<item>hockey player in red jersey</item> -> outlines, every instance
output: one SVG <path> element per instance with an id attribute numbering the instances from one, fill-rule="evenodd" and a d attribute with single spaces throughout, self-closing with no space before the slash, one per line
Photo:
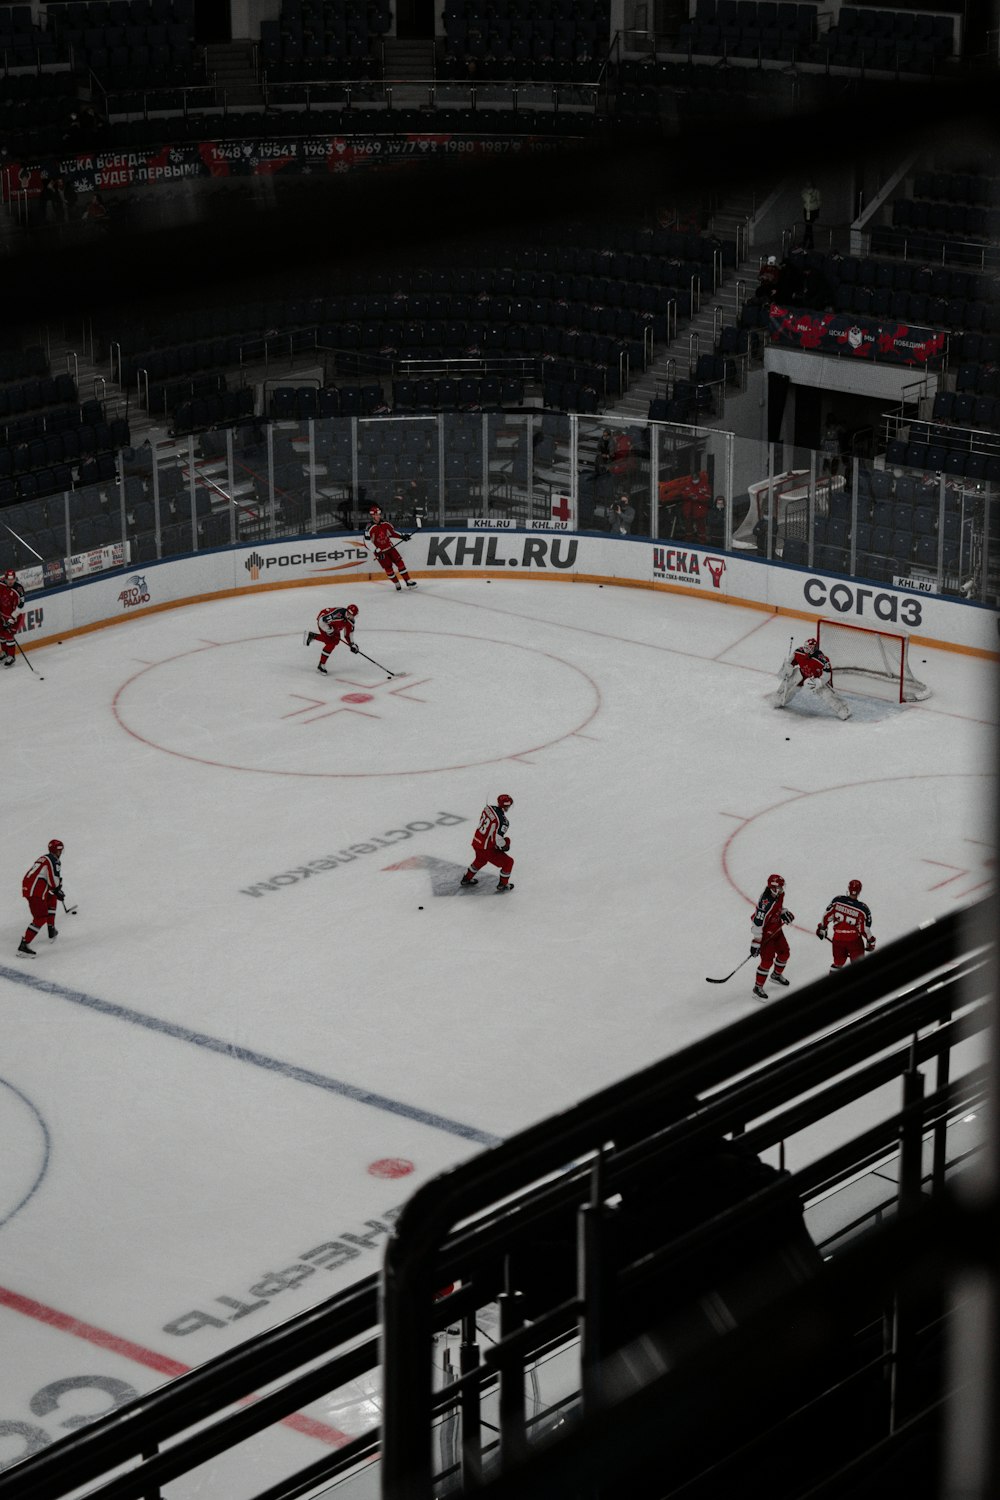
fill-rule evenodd
<path id="1" fill-rule="evenodd" d="M 828 935 L 828 928 L 832 922 L 833 961 L 831 971 L 842 970 L 848 961 L 855 963 L 875 948 L 876 940 L 870 929 L 872 920 L 870 909 L 858 899 L 862 889 L 861 881 L 854 879 L 848 882 L 847 894 L 832 898 L 816 929 L 817 935 L 823 941 Z"/>
<path id="2" fill-rule="evenodd" d="M 508 891 L 514 888 L 509 878 L 514 862 L 509 853 L 510 844 L 507 815 L 513 800 L 509 795 L 500 794 L 495 804 L 486 806 L 483 810 L 472 843 L 475 852 L 474 857 L 461 881 L 462 886 L 476 886 L 478 873 L 487 863 L 495 866 L 501 871 L 496 891 Z"/>
<path id="3" fill-rule="evenodd" d="M 830 661 L 820 649 L 817 639 L 810 638 L 800 647 L 795 648 L 783 664 L 780 675 L 779 686 L 771 701 L 776 708 L 784 708 L 804 685 L 811 690 L 815 696 L 833 710 L 842 721 L 850 718 L 850 710 L 846 702 L 832 688 L 832 669 Z"/>
<path id="4" fill-rule="evenodd" d="M 326 663 L 331 653 L 342 640 L 346 642 L 352 653 L 358 653 L 359 649 L 353 642 L 354 623 L 359 613 L 358 606 L 351 604 L 345 607 L 330 607 L 322 609 L 317 616 L 317 630 L 305 632 L 303 643 L 307 646 L 316 640 L 322 641 L 322 650 L 317 670 L 324 674 L 327 672 Z"/>
<path id="5" fill-rule="evenodd" d="M 0 578 L 0 657 L 3 667 L 12 667 L 15 663 L 15 642 L 18 618 L 23 606 L 24 592 L 13 569 L 7 569 Z"/>
<path id="6" fill-rule="evenodd" d="M 390 522 L 384 519 L 378 505 L 370 510 L 371 522 L 363 536 L 372 549 L 376 559 L 390 581 L 394 583 L 396 591 L 401 591 L 400 577 L 404 580 L 407 588 L 416 586 L 415 581 L 410 579 L 404 561 L 393 543 L 397 540 L 410 541 L 411 533 L 399 533 Z"/>
<path id="7" fill-rule="evenodd" d="M 58 934 L 54 923 L 57 901 L 64 899 L 61 878 L 60 862 L 64 847 L 62 841 L 55 839 L 48 842 L 47 852 L 37 859 L 23 877 L 22 892 L 29 905 L 31 918 L 19 945 L 18 954 L 34 957 L 34 952 L 30 945 L 42 926 L 47 926 L 49 940 L 55 939 Z"/>
<path id="8" fill-rule="evenodd" d="M 782 927 L 794 921 L 793 913 L 784 909 L 784 881 L 782 875 L 770 874 L 752 917 L 751 955 L 759 960 L 753 992 L 758 999 L 768 999 L 763 987 L 773 964 L 772 977 L 775 983 L 787 987 L 790 982 L 783 976 L 790 954 L 789 946 Z"/>

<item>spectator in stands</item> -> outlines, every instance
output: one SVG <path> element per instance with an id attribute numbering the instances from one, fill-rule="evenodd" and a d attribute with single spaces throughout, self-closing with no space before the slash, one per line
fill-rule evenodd
<path id="1" fill-rule="evenodd" d="M 776 255 L 769 255 L 760 267 L 758 285 L 755 291 L 753 300 L 769 305 L 774 299 L 776 291 L 781 275 L 781 270 Z"/>
<path id="2" fill-rule="evenodd" d="M 821 447 L 822 455 L 822 472 L 834 477 L 839 473 L 843 451 L 844 429 L 835 415 L 831 413 L 827 420 Z"/>
<path id="3" fill-rule="evenodd" d="M 92 102 L 85 101 L 80 104 L 78 113 L 81 139 L 84 149 L 89 150 L 99 149 L 107 130 L 107 121 L 98 111 Z"/>
<path id="4" fill-rule="evenodd" d="M 613 535 L 628 535 L 635 517 L 635 511 L 628 493 L 621 493 L 607 508 L 607 528 Z"/>
<path id="5" fill-rule="evenodd" d="M 400 510 L 397 515 L 410 517 L 414 522 L 425 516 L 427 504 L 426 488 L 421 480 L 412 477 L 402 489 L 399 498 Z"/>
<path id="6" fill-rule="evenodd" d="M 78 110 L 74 110 L 70 114 L 62 135 L 62 144 L 67 154 L 74 154 L 85 149 L 84 133 Z"/>
<path id="7" fill-rule="evenodd" d="M 804 226 L 802 243 L 803 249 L 812 249 L 814 245 L 814 225 L 819 216 L 821 205 L 821 194 L 809 177 L 801 190 L 801 196 Z"/>
<path id="8" fill-rule="evenodd" d="M 725 496 L 719 493 L 715 498 L 706 518 L 707 541 L 710 546 L 717 548 L 723 547 L 725 542 L 726 508 Z"/>
<path id="9" fill-rule="evenodd" d="M 608 466 L 608 472 L 619 480 L 629 475 L 632 471 L 633 464 L 632 453 L 632 440 L 628 433 L 622 431 L 613 436 L 613 445 Z"/>

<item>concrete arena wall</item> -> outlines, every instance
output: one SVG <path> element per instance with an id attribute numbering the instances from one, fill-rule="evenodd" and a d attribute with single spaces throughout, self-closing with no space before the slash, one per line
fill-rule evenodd
<path id="1" fill-rule="evenodd" d="M 413 576 L 427 580 L 450 577 L 531 578 L 648 588 L 756 608 L 806 621 L 824 617 L 913 636 L 914 642 L 1000 660 L 1000 614 L 985 606 L 766 562 L 755 557 L 712 552 L 705 548 L 547 531 L 472 527 L 458 531 L 418 531 L 401 547 Z M 28 596 L 20 642 L 29 649 L 142 614 L 217 597 L 279 587 L 323 587 L 355 585 L 385 578 L 359 541 L 322 536 L 224 548 L 88 578 L 65 587 Z M 321 601 L 316 599 L 303 609 L 303 626 Z"/>

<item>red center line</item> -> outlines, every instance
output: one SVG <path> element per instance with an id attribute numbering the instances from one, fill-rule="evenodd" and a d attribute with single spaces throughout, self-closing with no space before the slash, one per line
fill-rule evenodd
<path id="1" fill-rule="evenodd" d="M 161 1374 L 174 1377 L 189 1373 L 192 1367 L 34 1300 L 0 1285 L 0 1304 L 46 1325 L 122 1356 Z M 337 1449 L 352 1440 L 348 1435 L 325 1423 L 296 1412 L 283 1419 L 283 1424 Z M 244 1398 L 243 1404 L 249 1404 L 253 1398 Z"/>

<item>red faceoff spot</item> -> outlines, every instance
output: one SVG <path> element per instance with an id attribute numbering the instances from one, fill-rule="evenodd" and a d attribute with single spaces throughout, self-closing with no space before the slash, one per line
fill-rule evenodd
<path id="1" fill-rule="evenodd" d="M 372 695 L 365 693 L 351 693 L 343 695 L 341 701 L 354 704 L 359 704 L 372 701 Z"/>
<path id="2" fill-rule="evenodd" d="M 406 1159 L 398 1158 L 388 1158 L 375 1161 L 368 1168 L 369 1174 L 376 1177 L 393 1179 L 403 1177 L 414 1171 L 414 1163 Z"/>

